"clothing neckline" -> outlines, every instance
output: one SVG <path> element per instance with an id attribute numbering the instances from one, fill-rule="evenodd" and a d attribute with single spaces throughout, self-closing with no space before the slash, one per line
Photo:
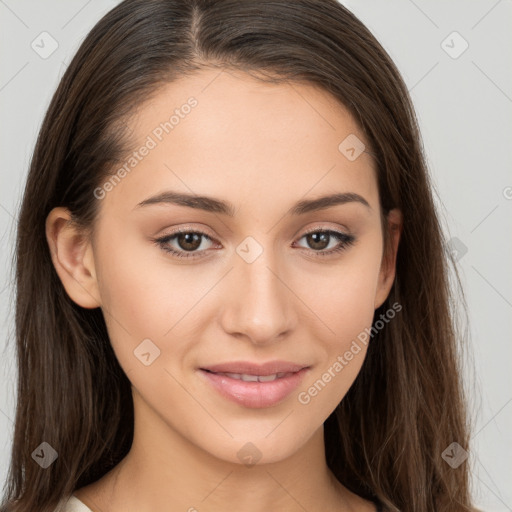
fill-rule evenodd
<path id="1" fill-rule="evenodd" d="M 76 495 L 72 494 L 69 499 L 68 501 L 68 505 L 73 505 L 74 507 L 73 512 L 93 512 L 88 506 L 79 499 Z"/>

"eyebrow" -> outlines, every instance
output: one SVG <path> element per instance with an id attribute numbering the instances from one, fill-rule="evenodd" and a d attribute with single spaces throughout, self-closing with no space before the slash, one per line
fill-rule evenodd
<path id="1" fill-rule="evenodd" d="M 148 198 L 137 204 L 135 208 L 158 204 L 172 204 L 184 206 L 209 212 L 222 214 L 230 217 L 234 217 L 236 209 L 231 203 L 211 197 L 171 191 L 166 191 Z M 325 209 L 335 206 L 354 202 L 359 203 L 371 210 L 372 209 L 366 199 L 358 194 L 350 192 L 336 193 L 313 199 L 303 200 L 299 201 L 288 210 L 287 215 L 291 215 L 295 216 Z"/>

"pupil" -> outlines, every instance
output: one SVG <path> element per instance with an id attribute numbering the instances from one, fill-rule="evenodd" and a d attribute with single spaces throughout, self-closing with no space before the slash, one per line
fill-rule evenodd
<path id="1" fill-rule="evenodd" d="M 200 239 L 201 235 L 194 233 L 186 233 L 184 234 L 180 234 L 178 238 L 178 243 L 182 249 L 191 251 L 198 248 L 200 245 Z"/>
<path id="2" fill-rule="evenodd" d="M 319 249 L 325 249 L 328 245 L 329 236 L 331 236 L 327 233 L 313 233 L 308 235 L 308 242 L 312 248 Z"/>

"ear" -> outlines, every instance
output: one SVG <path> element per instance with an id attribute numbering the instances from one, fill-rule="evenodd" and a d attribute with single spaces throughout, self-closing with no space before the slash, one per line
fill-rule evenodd
<path id="1" fill-rule="evenodd" d="M 397 209 L 391 209 L 386 218 L 389 240 L 388 246 L 384 248 L 384 252 L 381 265 L 375 299 L 375 309 L 381 306 L 388 296 L 395 278 L 396 270 L 396 259 L 398 247 L 403 225 L 402 212 Z"/>
<path id="2" fill-rule="evenodd" d="M 48 215 L 46 221 L 46 236 L 50 249 L 52 261 L 58 275 L 69 297 L 77 304 L 85 308 L 91 309 L 101 306 L 100 298 L 94 263 L 92 246 L 88 237 L 73 224 L 69 210 L 63 207 L 56 207 Z"/>

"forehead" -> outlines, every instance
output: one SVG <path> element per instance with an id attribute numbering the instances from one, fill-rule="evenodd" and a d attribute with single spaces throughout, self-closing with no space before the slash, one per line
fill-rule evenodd
<path id="1" fill-rule="evenodd" d="M 374 162 L 370 155 L 363 152 L 357 159 L 349 159 L 343 152 L 346 140 L 368 143 L 348 110 L 326 91 L 309 83 L 265 83 L 242 72 L 208 69 L 164 85 L 147 101 L 143 103 L 128 123 L 131 134 L 130 151 L 116 168 L 125 167 L 124 177 L 108 195 L 109 202 L 134 206 L 148 195 L 168 189 L 210 195 L 236 202 L 237 197 L 246 202 L 256 196 L 287 203 L 287 197 L 294 201 L 304 196 L 322 195 L 327 191 L 351 191 L 366 196 L 371 203 L 377 196 Z"/>

